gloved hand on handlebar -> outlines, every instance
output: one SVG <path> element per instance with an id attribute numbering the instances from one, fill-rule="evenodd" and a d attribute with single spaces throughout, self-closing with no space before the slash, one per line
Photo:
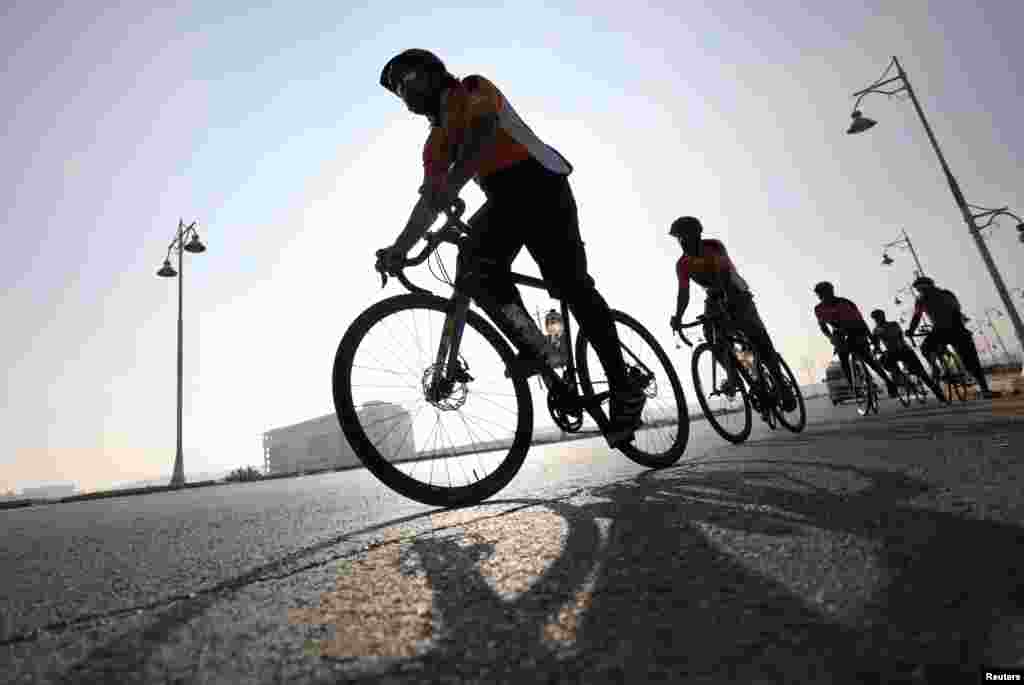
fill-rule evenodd
<path id="1" fill-rule="evenodd" d="M 394 245 L 385 248 L 377 250 L 376 255 L 377 259 L 375 267 L 377 271 L 383 274 L 395 275 L 401 270 L 406 258 L 406 254 Z"/>
<path id="2" fill-rule="evenodd" d="M 673 331 L 677 331 L 677 332 L 681 330 L 681 317 L 677 314 L 670 316 L 670 327 Z"/>

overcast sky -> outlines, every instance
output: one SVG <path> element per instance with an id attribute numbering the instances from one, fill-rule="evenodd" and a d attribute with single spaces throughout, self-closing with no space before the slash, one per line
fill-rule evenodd
<path id="1" fill-rule="evenodd" d="M 456 75 L 482 74 L 494 81 L 538 134 L 574 163 L 573 183 L 592 272 L 609 304 L 633 314 L 657 334 L 686 378 L 690 354 L 673 346 L 666 321 L 674 308 L 677 246 L 665 233 L 673 217 L 693 213 L 730 249 L 778 346 L 796 371 L 811 359 L 818 379 L 832 352 L 813 321 L 813 283 L 826 277 L 866 312 L 881 305 L 895 318 L 894 294 L 912 279 L 911 254 L 894 247 L 892 267 L 881 267 L 882 245 L 908 231 L 928 274 L 958 294 L 970 314 L 1002 306 L 952 198 L 910 101 L 871 95 L 861 109 L 880 124 L 861 136 L 846 136 L 853 94 L 880 76 L 893 55 L 899 57 L 969 202 L 1024 212 L 1021 126 L 1022 2 L 797 2 L 515 3 L 515 9 L 392 3 L 175 3 L 173 8 L 39 0 L 8 8 L 0 25 L 4 235 L 0 348 L 6 363 L 0 491 L 47 481 L 76 481 L 83 490 L 171 472 L 175 440 L 176 281 L 155 276 L 180 219 L 197 221 L 208 252 L 185 258 L 184 426 L 188 473 L 262 463 L 262 431 L 332 412 L 330 370 L 338 339 L 359 311 L 386 295 L 372 269 L 374 250 L 393 242 L 415 198 L 426 126 L 376 83 L 381 65 L 396 51 L 413 46 L 436 50 Z M 1008 219 L 987 236 L 995 260 L 1009 287 L 1023 288 L 1024 247 Z M 1006 320 L 996 321 L 1006 343 L 1018 345 Z M 547 297 L 528 294 L 530 308 L 551 306 Z M 474 186 L 463 195 L 473 208 L 483 199 Z M 525 252 L 515 267 L 537 273 Z"/>

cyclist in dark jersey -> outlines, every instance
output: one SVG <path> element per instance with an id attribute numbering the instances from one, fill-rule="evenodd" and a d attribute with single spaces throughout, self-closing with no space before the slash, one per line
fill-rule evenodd
<path id="1" fill-rule="evenodd" d="M 845 298 L 836 297 L 832 283 L 824 281 L 817 284 L 814 289 L 820 300 L 814 311 L 821 330 L 834 346 L 844 373 L 848 381 L 853 385 L 853 381 L 849 358 L 851 352 L 856 352 L 867 365 L 885 382 L 890 398 L 898 395 L 896 387 L 889 375 L 873 357 L 870 348 L 870 331 L 857 306 L 851 301 Z"/>
<path id="2" fill-rule="evenodd" d="M 451 206 L 466 183 L 475 178 L 488 201 L 468 220 L 472 233 L 460 250 L 459 285 L 477 302 L 519 350 L 515 373 L 537 373 L 539 363 L 553 364 L 548 343 L 524 307 L 520 293 L 511 279 L 511 264 L 524 245 L 536 262 L 552 294 L 566 301 L 602 363 L 611 389 L 610 424 L 605 435 L 610 447 L 622 446 L 633 440 L 647 396 L 628 376 L 611 311 L 587 271 L 587 260 L 578 225 L 577 207 L 567 178 L 573 168 L 563 156 L 536 136 L 494 84 L 478 74 L 459 79 L 449 73 L 439 57 L 425 50 L 410 49 L 388 60 L 380 75 L 380 84 L 401 99 L 412 113 L 428 118 L 431 126 L 423 151 L 424 180 L 418 200 L 404 229 L 392 245 L 377 252 L 379 264 L 393 272 L 442 211 Z"/>
<path id="3" fill-rule="evenodd" d="M 899 370 L 899 362 L 903 362 L 907 372 L 916 375 L 923 380 L 941 402 L 947 402 L 941 388 L 925 369 L 917 355 L 907 343 L 902 329 L 898 323 L 893 321 L 887 321 L 883 310 L 877 309 L 872 311 L 870 315 L 876 325 L 870 337 L 876 352 L 880 350 L 880 344 L 884 344 L 886 350 L 882 355 L 882 364 L 895 377 Z"/>
<path id="4" fill-rule="evenodd" d="M 981 365 L 978 353 L 971 334 L 965 325 L 965 319 L 959 301 L 951 291 L 938 288 L 932 278 L 920 275 L 913 284 L 920 294 L 915 303 L 915 310 L 907 332 L 908 335 L 913 335 L 923 315 L 927 314 L 932 323 L 932 331 L 926 336 L 921 345 L 922 352 L 936 374 L 938 370 L 936 355 L 945 345 L 950 344 L 959 356 L 967 370 L 977 381 L 983 397 L 989 399 L 1000 395 L 990 390 Z"/>

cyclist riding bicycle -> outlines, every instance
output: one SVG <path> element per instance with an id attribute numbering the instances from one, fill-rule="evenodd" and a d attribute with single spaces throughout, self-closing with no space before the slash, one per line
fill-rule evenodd
<path id="1" fill-rule="evenodd" d="M 891 373 L 894 379 L 900 372 L 899 362 L 903 362 L 906 372 L 917 376 L 923 380 L 941 402 L 947 402 L 941 388 L 926 371 L 917 355 L 907 343 L 902 329 L 897 322 L 887 320 L 884 311 L 880 309 L 875 309 L 869 314 L 876 325 L 871 334 L 871 340 L 875 351 L 879 353 L 881 344 L 885 345 L 885 351 L 882 355 L 882 365 Z"/>
<path id="2" fill-rule="evenodd" d="M 937 355 L 947 344 L 951 345 L 959 356 L 967 370 L 977 381 L 983 398 L 991 399 L 1000 395 L 990 390 L 981 365 L 978 353 L 971 334 L 965 325 L 965 319 L 959 301 L 951 291 L 937 287 L 933 279 L 921 275 L 912 284 L 920 293 L 916 300 L 914 313 L 906 335 L 912 336 L 916 330 L 923 314 L 927 314 L 932 323 L 932 330 L 921 343 L 921 350 L 936 376 L 939 372 Z"/>
<path id="3" fill-rule="evenodd" d="M 676 312 L 670 319 L 670 327 L 680 329 L 682 317 L 689 304 L 689 282 L 692 280 L 706 289 L 705 315 L 710 315 L 720 306 L 726 305 L 734 324 L 751 342 L 773 376 L 776 387 L 781 389 L 780 404 L 784 411 L 793 411 L 797 405 L 796 397 L 786 382 L 770 337 L 754 303 L 748 284 L 738 273 L 722 242 L 715 239 L 702 239 L 703 226 L 696 217 L 686 216 L 675 219 L 671 225 L 669 234 L 677 239 L 684 253 L 677 262 L 678 290 Z M 705 323 L 705 338 L 710 339 L 710 326 Z"/>
<path id="4" fill-rule="evenodd" d="M 577 208 L 567 177 L 573 168 L 562 155 L 535 136 L 494 83 L 479 75 L 455 78 L 436 55 L 425 50 L 409 49 L 391 58 L 382 69 L 379 84 L 400 98 L 412 113 L 426 117 L 431 127 L 423 151 L 424 181 L 410 218 L 394 244 L 377 252 L 380 263 L 391 273 L 401 265 L 407 253 L 432 225 L 439 213 L 451 206 L 468 180 L 475 179 L 487 198 L 485 203 L 467 222 L 473 230 L 459 253 L 461 286 L 489 316 L 519 350 L 515 372 L 531 375 L 538 372 L 551 349 L 526 310 L 520 294 L 510 276 L 512 263 L 524 245 L 537 263 L 552 295 L 566 301 L 605 369 L 611 393 L 610 423 L 605 436 L 612 448 L 630 443 L 639 425 L 646 395 L 629 379 L 611 312 L 587 271 L 587 260 L 579 230 Z"/>
<path id="5" fill-rule="evenodd" d="M 849 358 L 851 352 L 855 352 L 885 383 L 890 397 L 898 397 L 896 385 L 885 370 L 881 367 L 873 357 L 870 350 L 870 331 L 857 306 L 851 300 L 835 296 L 833 284 L 826 280 L 815 285 L 814 291 L 821 301 L 813 308 L 821 330 L 832 343 L 839 358 L 842 369 L 848 381 L 853 387 L 853 379 Z"/>

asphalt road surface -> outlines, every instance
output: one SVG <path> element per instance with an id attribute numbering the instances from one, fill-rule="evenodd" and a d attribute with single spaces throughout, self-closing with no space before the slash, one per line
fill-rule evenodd
<path id="1" fill-rule="evenodd" d="M 811 400 L 808 427 L 798 436 L 757 423 L 748 443 L 730 446 L 701 421 L 692 423 L 689 450 L 677 467 L 648 472 L 594 439 L 533 448 L 517 478 L 488 504 L 452 512 L 431 509 L 392 494 L 364 470 L 0 512 L 0 682 L 258 683 L 417 682 L 927 682 L 950 673 L 976 683 L 978 664 L 1024 667 L 1024 458 L 1024 401 L 1009 399 L 907 408 L 885 399 L 880 415 L 862 419 L 852 407 Z"/>

